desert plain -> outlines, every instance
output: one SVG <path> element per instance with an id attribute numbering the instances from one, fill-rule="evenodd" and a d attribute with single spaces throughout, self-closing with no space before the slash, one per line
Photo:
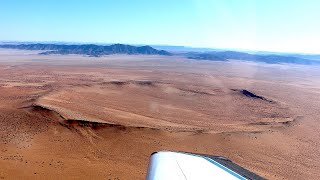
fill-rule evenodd
<path id="1" fill-rule="evenodd" d="M 86 57 L 78 55 L 38 55 L 38 51 L 0 49 L 0 179 L 144 179 L 147 171 L 149 157 L 152 152 L 164 150 L 190 152 L 222 156 L 267 179 L 320 179 L 320 66 L 285 64 L 267 64 L 233 60 L 226 62 L 192 60 L 177 56 L 115 55 L 100 57 Z"/>

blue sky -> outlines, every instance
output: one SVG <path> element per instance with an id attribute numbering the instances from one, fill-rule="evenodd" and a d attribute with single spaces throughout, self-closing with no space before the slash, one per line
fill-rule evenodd
<path id="1" fill-rule="evenodd" d="M 118 43 L 141 44 L 180 45 L 198 47 L 221 48 L 231 48 L 291 52 L 299 52 L 320 53 L 320 1 L 315 0 L 187 0 L 0 0 L 0 40 L 25 41 L 57 41 L 80 42 Z"/>

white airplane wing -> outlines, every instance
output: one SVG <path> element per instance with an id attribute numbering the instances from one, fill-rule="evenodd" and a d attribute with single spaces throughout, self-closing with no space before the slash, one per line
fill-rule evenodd
<path id="1" fill-rule="evenodd" d="M 231 180 L 258 179 L 263 179 L 263 178 L 235 164 L 231 161 L 223 157 L 219 156 L 212 156 L 189 153 L 180 152 L 160 151 L 161 152 L 156 152 L 151 155 L 149 165 L 148 171 L 146 179 L 149 180 L 205 180 L 214 180 L 212 179 L 221 180 Z"/>

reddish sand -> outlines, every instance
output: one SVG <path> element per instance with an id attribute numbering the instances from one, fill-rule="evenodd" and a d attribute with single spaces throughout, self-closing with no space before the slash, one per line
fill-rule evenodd
<path id="1" fill-rule="evenodd" d="M 70 178 L 85 179 L 143 179 L 146 173 L 149 155 L 154 151 L 165 150 L 184 151 L 225 156 L 242 166 L 268 179 L 320 179 L 320 126 L 318 122 L 320 103 L 320 78 L 319 67 L 291 65 L 271 65 L 242 62 L 215 62 L 188 60 L 176 57 L 146 56 L 128 56 L 120 55 L 97 58 L 91 58 L 72 55 L 64 56 L 41 56 L 32 51 L 0 50 L 0 179 L 66 179 Z M 266 99 L 246 96 L 240 91 L 244 89 Z"/>

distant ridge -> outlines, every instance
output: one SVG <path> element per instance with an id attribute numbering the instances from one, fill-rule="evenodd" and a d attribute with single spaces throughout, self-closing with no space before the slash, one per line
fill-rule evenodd
<path id="1" fill-rule="evenodd" d="M 36 43 L 38 44 L 8 44 L 0 45 L 0 48 L 20 49 L 27 50 L 46 50 L 45 52 L 39 53 L 44 55 L 55 54 L 80 54 L 97 57 L 105 55 L 116 54 L 135 54 L 156 55 L 172 55 L 168 52 L 163 50 L 159 50 L 155 49 L 150 46 L 134 46 L 130 45 L 120 44 L 107 45 L 107 46 L 91 44 L 77 45 L 70 45 L 48 44 L 40 44 Z"/>
<path id="2" fill-rule="evenodd" d="M 219 61 L 237 60 L 241 60 L 257 62 L 262 62 L 270 64 L 279 64 L 283 63 L 296 64 L 310 65 L 311 64 L 320 64 L 320 61 L 318 61 L 301 57 L 286 55 L 277 55 L 271 54 L 265 55 L 251 54 L 242 52 L 232 51 L 210 51 L 212 52 L 200 53 L 186 53 L 188 54 L 186 56 L 190 59 L 204 60 Z"/>
<path id="3" fill-rule="evenodd" d="M 137 46 L 122 44 L 105 45 L 89 44 L 66 44 L 44 43 L 10 43 L 6 44 L 0 44 L 0 48 L 20 49 L 25 50 L 44 50 L 39 54 L 43 55 L 58 54 L 64 55 L 69 54 L 75 54 L 86 55 L 92 57 L 99 57 L 105 55 L 117 54 L 140 55 L 174 55 L 183 56 L 190 59 L 200 60 L 219 61 L 223 61 L 238 60 L 256 62 L 262 62 L 270 64 L 291 64 L 314 65 L 320 65 L 320 60 L 317 61 L 318 55 L 310 55 L 288 54 L 258 54 L 234 51 L 225 51 L 187 52 L 176 52 L 172 51 L 170 52 L 163 50 L 158 50 L 152 47 L 147 45 L 141 46 Z"/>

